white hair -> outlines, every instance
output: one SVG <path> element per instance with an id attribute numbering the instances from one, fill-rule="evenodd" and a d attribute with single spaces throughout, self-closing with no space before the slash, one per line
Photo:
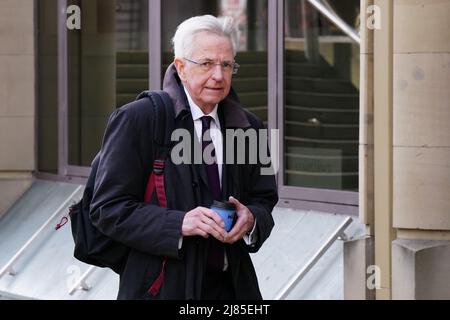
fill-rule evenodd
<path id="1" fill-rule="evenodd" d="M 194 38 L 198 33 L 205 32 L 211 33 L 220 36 L 226 37 L 230 40 L 234 57 L 236 55 L 238 38 L 238 31 L 234 23 L 233 18 L 229 17 L 215 17 L 211 15 L 203 15 L 189 18 L 183 22 L 178 26 L 172 41 L 175 57 L 182 58 L 187 57 L 191 57 L 194 47 Z"/>

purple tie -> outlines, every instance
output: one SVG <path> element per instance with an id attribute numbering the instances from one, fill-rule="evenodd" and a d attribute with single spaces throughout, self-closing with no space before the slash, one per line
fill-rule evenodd
<path id="1" fill-rule="evenodd" d="M 207 267 L 214 270 L 221 271 L 224 265 L 224 248 L 222 244 L 214 238 L 210 236 L 208 255 L 207 263 Z M 213 196 L 214 200 L 221 201 L 221 190 L 217 162 L 215 161 L 211 164 L 207 164 L 204 160 L 204 165 L 206 169 L 208 180 L 209 186 Z M 201 117 L 202 125 L 202 151 L 204 151 L 207 146 L 213 143 L 209 134 L 210 125 L 213 118 L 208 116 Z M 206 158 L 211 154 L 216 161 L 215 149 L 208 148 Z M 209 163 L 211 161 L 206 161 Z"/>
<path id="2" fill-rule="evenodd" d="M 221 190 L 219 177 L 218 166 L 216 161 L 211 164 L 204 163 L 207 172 L 209 187 L 212 192 L 214 199 L 220 201 L 221 199 Z M 211 121 L 213 118 L 209 116 L 201 116 L 202 126 L 202 153 L 207 146 L 213 143 L 210 136 L 209 132 Z M 208 152 L 212 149 L 208 149 L 207 153 L 207 157 L 211 154 L 215 160 L 217 160 L 215 156 L 215 150 L 213 147 L 211 152 Z M 210 161 L 207 162 L 210 163 Z"/>

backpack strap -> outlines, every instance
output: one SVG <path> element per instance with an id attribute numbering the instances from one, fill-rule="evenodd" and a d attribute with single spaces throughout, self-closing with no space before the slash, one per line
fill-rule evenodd
<path id="1" fill-rule="evenodd" d="M 161 160 L 155 159 L 153 164 L 153 168 L 148 181 L 144 197 L 144 203 L 150 203 L 153 194 L 156 188 L 156 192 L 158 203 L 161 207 L 167 208 L 167 201 L 165 193 L 164 177 L 164 173 L 165 161 Z"/>
<path id="2" fill-rule="evenodd" d="M 154 109 L 153 125 L 154 131 L 154 156 L 153 167 L 149 178 L 144 197 L 144 202 L 149 203 L 156 188 L 156 193 L 158 202 L 161 207 L 167 207 L 167 201 L 165 191 L 164 176 L 165 162 L 171 148 L 171 135 L 174 128 L 174 112 L 171 99 L 167 93 L 163 91 L 145 91 L 138 96 L 138 99 L 142 97 L 148 97 L 152 102 Z M 155 297 L 158 294 L 164 281 L 167 258 L 164 257 L 160 273 L 148 290 L 148 293 Z"/>
<path id="3" fill-rule="evenodd" d="M 144 91 L 139 95 L 137 99 L 146 97 L 150 99 L 154 108 L 153 127 L 154 131 L 153 136 L 153 144 L 154 156 L 153 167 L 149 178 L 144 197 L 144 202 L 149 203 L 156 188 L 156 192 L 158 203 L 161 207 L 167 207 L 167 201 L 165 192 L 164 177 L 165 162 L 171 147 L 171 136 L 174 126 L 174 112 L 170 96 L 165 91 Z"/>
<path id="4" fill-rule="evenodd" d="M 146 90 L 139 94 L 136 100 L 144 98 L 148 98 L 153 106 L 154 115 L 152 124 L 154 129 L 153 134 L 153 139 L 155 148 L 153 148 L 154 152 L 154 159 L 165 159 L 170 151 L 171 144 L 171 135 L 174 128 L 174 122 L 175 114 L 172 101 L 169 95 L 165 91 L 159 90 L 152 91 Z"/>
<path id="5" fill-rule="evenodd" d="M 171 136 L 174 129 L 174 121 L 175 115 L 172 101 L 169 95 L 164 91 L 149 91 L 149 97 L 152 101 L 155 108 L 155 115 L 154 119 L 157 120 L 154 124 L 154 141 L 156 146 L 155 153 L 155 159 L 166 159 L 170 151 L 171 145 Z"/>

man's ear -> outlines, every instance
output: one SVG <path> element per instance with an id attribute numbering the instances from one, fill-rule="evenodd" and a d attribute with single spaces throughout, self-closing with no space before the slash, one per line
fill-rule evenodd
<path id="1" fill-rule="evenodd" d="M 184 82 L 186 81 L 185 66 L 183 61 L 179 58 L 175 58 L 174 60 L 174 64 L 177 71 L 178 75 L 180 78 L 182 82 Z"/>

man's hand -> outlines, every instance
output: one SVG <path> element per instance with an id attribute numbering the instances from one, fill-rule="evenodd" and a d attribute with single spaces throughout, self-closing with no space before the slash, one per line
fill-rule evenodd
<path id="1" fill-rule="evenodd" d="M 247 207 L 241 203 L 236 199 L 230 195 L 229 201 L 235 205 L 236 209 L 237 219 L 235 224 L 231 230 L 228 234 L 225 242 L 232 244 L 241 239 L 249 232 L 251 231 L 254 225 L 255 220 L 253 215 L 251 211 Z"/>
<path id="2" fill-rule="evenodd" d="M 211 235 L 215 237 L 218 241 L 224 242 L 227 234 L 224 228 L 224 223 L 221 217 L 215 212 L 210 209 L 203 207 L 196 207 L 196 208 L 186 213 L 183 221 L 182 228 L 182 236 L 194 236 L 198 235 L 207 238 Z"/>

